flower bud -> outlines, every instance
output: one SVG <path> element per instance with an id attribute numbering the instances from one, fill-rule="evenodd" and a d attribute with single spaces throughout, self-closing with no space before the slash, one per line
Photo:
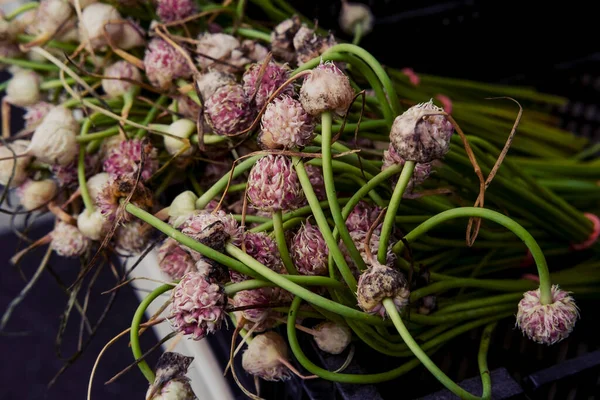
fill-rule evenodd
<path id="1" fill-rule="evenodd" d="M 280 360 L 286 360 L 288 356 L 286 344 L 280 335 L 272 331 L 270 331 L 255 336 L 249 344 L 242 357 L 242 365 L 245 371 L 268 381 L 273 381 L 286 380 L 290 378 L 290 372 Z"/>
<path id="2" fill-rule="evenodd" d="M 281 65 L 274 62 L 270 61 L 265 67 L 263 63 L 257 63 L 253 64 L 247 69 L 242 78 L 243 82 L 243 88 L 246 95 L 249 99 L 253 98 L 257 109 L 261 109 L 270 97 L 283 83 L 287 81 L 290 76 L 290 69 L 285 65 Z M 285 95 L 290 96 L 294 94 L 292 85 L 288 84 L 280 93 L 279 96 Z"/>
<path id="3" fill-rule="evenodd" d="M 210 212 L 206 210 L 196 210 L 193 214 L 189 216 L 179 227 L 182 232 L 205 245 L 218 250 L 222 250 L 227 240 L 230 240 L 235 245 L 240 243 L 242 231 L 237 222 L 229 215 L 222 211 L 214 212 Z"/>
<path id="4" fill-rule="evenodd" d="M 122 224 L 121 223 L 115 233 L 114 239 L 116 248 L 121 251 L 131 254 L 137 254 L 143 251 L 149 242 L 152 231 L 150 225 L 140 220 L 133 220 L 133 221 Z"/>
<path id="5" fill-rule="evenodd" d="M 117 21 L 122 19 L 121 15 L 112 5 L 101 3 L 95 3 L 89 5 L 83 9 L 79 25 L 79 32 L 82 42 L 86 42 L 94 49 L 100 49 L 108 44 L 106 39 L 105 32 L 114 43 L 123 35 L 123 30 L 124 24 L 116 23 L 109 23 L 112 21 Z"/>
<path id="6" fill-rule="evenodd" d="M 368 232 L 377 219 L 381 211 L 381 209 L 375 205 L 372 205 L 362 200 L 360 200 L 347 217 L 345 224 L 349 232 L 361 231 L 359 232 Z M 374 234 L 379 235 L 381 231 L 381 224 L 374 229 Z"/>
<path id="7" fill-rule="evenodd" d="M 36 157 L 39 161 L 51 164 L 57 164 L 65 166 L 72 162 L 78 155 L 79 146 L 76 139 L 78 133 L 71 121 L 60 121 L 53 119 L 57 112 L 52 114 L 53 108 L 36 129 L 33 135 L 28 149 L 28 153 Z"/>
<path id="8" fill-rule="evenodd" d="M 30 141 L 18 140 L 11 143 L 7 143 L 7 146 L 0 146 L 0 158 L 4 158 L 5 160 L 0 161 L 0 185 L 7 186 L 12 175 L 12 179 L 10 182 L 10 187 L 15 187 L 20 185 L 27 179 L 28 175 L 27 168 L 31 161 L 31 156 L 24 156 L 14 159 L 9 157 L 19 156 L 26 153 Z M 13 167 L 14 169 L 14 176 L 13 173 Z"/>
<path id="9" fill-rule="evenodd" d="M 67 127 L 71 130 L 78 133 L 80 128 L 79 124 L 75 118 L 72 111 L 62 106 L 55 106 L 50 109 L 44 117 L 42 121 L 43 123 L 50 122 L 57 122 Z"/>
<path id="10" fill-rule="evenodd" d="M 39 5 L 36 11 L 34 23 L 28 25 L 26 29 L 30 34 L 37 35 L 56 35 L 66 22 L 71 16 L 73 11 L 70 5 L 66 1 L 60 0 L 41 0 Z"/>
<path id="11" fill-rule="evenodd" d="M 195 263 L 192 257 L 185 249 L 181 247 L 177 241 L 171 238 L 167 238 L 158 250 L 158 258 L 159 268 L 168 275 L 171 279 L 176 280 L 180 279 L 189 272 L 195 272 L 196 270 Z"/>
<path id="12" fill-rule="evenodd" d="M 369 314 L 378 314 L 384 317 L 386 313 L 383 301 L 386 298 L 391 298 L 399 312 L 408 304 L 410 295 L 408 283 L 403 273 L 393 268 L 378 263 L 374 260 L 371 267 L 361 274 L 358 282 L 357 297 L 359 307 Z"/>
<path id="13" fill-rule="evenodd" d="M 244 247 L 247 254 L 277 273 L 286 273 L 276 242 L 267 234 L 263 232 L 244 232 L 243 239 Z M 231 280 L 234 282 L 239 282 L 243 280 L 249 279 L 249 277 L 231 270 L 230 273 Z"/>
<path id="14" fill-rule="evenodd" d="M 177 97 L 177 112 L 185 118 L 190 119 L 194 121 L 198 120 L 199 116 L 201 112 L 201 107 L 193 100 L 189 97 L 185 95 L 181 95 Z"/>
<path id="15" fill-rule="evenodd" d="M 196 82 L 197 88 L 200 93 L 202 97 L 205 101 L 209 99 L 220 87 L 236 83 L 234 76 L 224 72 L 216 70 L 209 70 L 209 72 L 202 74 L 197 78 Z"/>
<path id="16" fill-rule="evenodd" d="M 194 357 L 189 357 L 173 352 L 166 352 L 161 355 L 156 366 L 156 375 L 154 381 L 150 386 L 146 395 L 146 400 L 198 400 L 191 387 L 189 378 L 185 376 Z"/>
<path id="17" fill-rule="evenodd" d="M 301 88 L 299 97 L 303 107 L 308 113 L 314 116 L 318 116 L 324 112 L 331 111 L 339 115 L 344 115 L 352 103 L 354 96 L 354 91 L 351 86 L 348 77 L 334 64 L 330 62 L 326 62 L 319 65 L 306 77 Z"/>
<path id="18" fill-rule="evenodd" d="M 8 82 L 6 89 L 6 100 L 13 105 L 21 107 L 30 106 L 39 102 L 40 98 L 40 93 L 39 86 L 41 82 L 39 75 L 32 71 L 28 70 L 18 70 Z"/>
<path id="19" fill-rule="evenodd" d="M 292 210 L 298 207 L 304 198 L 304 194 L 292 163 L 291 159 L 285 156 L 277 155 L 267 155 L 257 161 L 251 170 L 248 179 L 248 183 L 247 196 L 253 206 L 259 210 L 275 212 Z"/>
<path id="20" fill-rule="evenodd" d="M 366 4 L 343 1 L 339 21 L 339 25 L 346 34 L 353 35 L 358 26 L 360 26 L 360 31 L 363 36 L 371 32 L 374 24 L 374 17 L 369 7 Z"/>
<path id="21" fill-rule="evenodd" d="M 445 115 L 439 115 L 445 111 L 433 104 L 432 99 L 429 102 L 416 105 L 410 108 L 395 119 L 390 132 L 390 141 L 400 157 L 405 160 L 412 161 L 419 163 L 427 163 L 437 159 L 441 159 L 449 150 L 451 136 L 454 130 L 452 124 Z"/>
<path id="22" fill-rule="evenodd" d="M 312 118 L 303 108 L 300 102 L 288 96 L 277 98 L 268 105 L 266 110 L 262 117 L 261 130 L 258 137 L 258 141 L 260 146 L 265 149 L 284 149 L 301 148 L 309 144 L 314 136 L 314 126 Z"/>
<path id="23" fill-rule="evenodd" d="M 57 254 L 64 257 L 78 257 L 84 254 L 90 245 L 89 239 L 82 234 L 76 227 L 67 223 L 61 221 L 57 221 L 51 235 L 51 243 L 50 245 Z"/>
<path id="24" fill-rule="evenodd" d="M 156 13 L 163 22 L 169 22 L 181 20 L 190 16 L 197 12 L 197 8 L 195 2 L 192 0 L 156 0 Z"/>
<path id="25" fill-rule="evenodd" d="M 337 44 L 332 34 L 327 37 L 321 37 L 313 30 L 303 25 L 296 33 L 293 39 L 293 44 L 296 51 L 296 57 L 298 65 L 301 65 L 317 57 L 318 57 L 331 47 Z"/>
<path id="26" fill-rule="evenodd" d="M 553 285 L 551 290 L 552 296 L 552 303 L 548 304 L 542 304 L 540 300 L 540 289 L 525 292 L 523 299 L 519 302 L 516 323 L 517 325 L 527 337 L 537 343 L 551 345 L 559 342 L 568 337 L 572 331 L 579 317 L 579 310 L 573 297 L 567 292 L 560 289 L 558 285 Z"/>
<path id="27" fill-rule="evenodd" d="M 134 217 L 122 209 L 120 201 L 123 198 L 128 198 L 131 194 L 130 202 L 140 208 L 147 210 L 151 208 L 153 204 L 153 200 L 152 193 L 140 182 L 136 182 L 134 178 L 123 177 L 117 180 L 112 180 L 104 186 L 96 198 L 96 202 L 99 209 L 103 216 L 111 223 L 122 218 L 126 222 L 131 221 Z"/>
<path id="28" fill-rule="evenodd" d="M 148 140 L 130 139 L 121 142 L 118 148 L 114 148 L 108 153 L 103 165 L 104 171 L 108 173 L 114 180 L 125 176 L 136 179 L 140 167 L 142 168 L 141 179 L 145 181 L 149 179 L 158 169 L 158 161 L 157 150 Z"/>
<path id="29" fill-rule="evenodd" d="M 172 202 L 169 208 L 168 214 L 170 218 L 169 222 L 173 227 L 178 228 L 190 215 L 194 213 L 195 209 L 195 203 L 198 198 L 192 191 L 185 191 L 176 196 Z"/>
<path id="30" fill-rule="evenodd" d="M 319 229 L 307 220 L 293 237 L 290 247 L 290 254 L 298 271 L 302 275 L 326 275 L 328 270 L 328 248 L 322 235 Z"/>
<path id="31" fill-rule="evenodd" d="M 21 204 L 26 211 L 31 211 L 39 208 L 45 205 L 54 198 L 57 193 L 58 189 L 56 182 L 52 178 L 39 181 L 27 180 L 17 188 L 17 193 Z"/>
<path id="32" fill-rule="evenodd" d="M 168 133 L 179 138 L 188 139 L 196 130 L 196 123 L 188 119 L 179 119 L 171 124 L 168 129 Z M 182 148 L 186 144 L 182 141 L 170 136 L 164 136 L 164 142 L 165 148 L 170 155 L 176 155 Z M 191 146 L 183 153 L 179 156 L 186 157 L 194 153 L 194 148 Z"/>
<path id="33" fill-rule="evenodd" d="M 270 290 L 254 289 L 252 290 L 245 290 L 237 292 L 233 299 L 233 305 L 237 308 L 251 306 L 256 306 L 256 308 L 246 308 L 245 310 L 236 312 L 236 319 L 239 321 L 241 317 L 253 323 L 249 328 L 254 326 L 254 332 L 261 332 L 272 327 L 274 322 L 270 317 L 272 312 L 268 307 L 271 301 Z"/>
<path id="34" fill-rule="evenodd" d="M 172 292 L 172 307 L 169 319 L 174 328 L 185 335 L 192 335 L 192 339 L 197 340 L 204 338 L 206 334 L 211 333 L 219 329 L 224 318 L 227 299 L 221 286 L 207 282 L 203 276 L 196 272 L 190 272 L 184 276 Z"/>
<path id="35" fill-rule="evenodd" d="M 179 78 L 187 78 L 191 76 L 192 72 L 185 58 L 180 52 L 165 41 L 155 37 L 147 46 L 144 59 L 144 65 L 146 74 L 150 82 L 159 89 L 165 90 L 169 89 L 173 80 Z"/>
<path id="36" fill-rule="evenodd" d="M 107 221 L 97 209 L 93 211 L 86 209 L 77 217 L 77 227 L 82 235 L 92 240 L 97 241 L 104 237 L 109 227 L 108 226 Z"/>
<path id="37" fill-rule="evenodd" d="M 300 19 L 296 14 L 290 18 L 283 21 L 274 28 L 271 34 L 271 49 L 274 55 L 277 59 L 281 59 L 286 62 L 290 62 L 295 61 L 295 51 L 293 41 L 294 37 L 302 25 Z"/>
<path id="38" fill-rule="evenodd" d="M 251 61 L 256 62 L 261 62 L 267 57 L 268 53 L 268 49 L 256 41 L 251 40 L 247 39 L 242 41 L 241 46 L 242 51 Z"/>
<path id="39" fill-rule="evenodd" d="M 334 323 L 335 322 L 327 321 L 319 324 L 312 329 L 317 333 L 313 336 L 318 347 L 323 351 L 330 354 L 341 354 L 351 342 L 352 335 L 351 331 L 347 326 Z"/>
<path id="40" fill-rule="evenodd" d="M 105 172 L 101 172 L 87 179 L 87 185 L 89 193 L 91 198 L 96 202 L 98 195 L 110 181 L 110 175 Z"/>
<path id="41" fill-rule="evenodd" d="M 243 66 L 251 61 L 243 56 L 240 50 L 241 45 L 238 39 L 228 34 L 220 33 L 210 33 L 206 32 L 199 35 L 197 43 L 197 62 L 203 70 L 211 68 L 225 72 L 235 72 L 237 68 Z"/>
<path id="42" fill-rule="evenodd" d="M 403 197 L 409 197 L 414 190 L 415 187 L 423 183 L 428 178 L 431 173 L 431 163 L 416 163 L 411 177 L 406 188 L 406 190 Z M 397 152 L 392 144 L 390 142 L 388 150 L 384 151 L 382 170 L 383 171 L 393 165 L 404 165 L 405 161 Z M 392 187 L 395 187 L 397 179 L 392 183 Z"/>
<path id="43" fill-rule="evenodd" d="M 126 61 L 122 60 L 108 66 L 104 71 L 104 76 L 117 79 L 102 79 L 102 87 L 106 94 L 111 98 L 117 98 L 124 95 L 135 87 L 135 84 L 125 80 L 119 80 L 123 78 L 141 82 L 142 78 L 140 71 L 133 65 Z"/>
<path id="44" fill-rule="evenodd" d="M 121 26 L 123 31 L 120 36 L 116 38 L 116 45 L 120 48 L 126 50 L 132 49 L 132 48 L 144 46 L 146 44 L 145 37 L 146 33 L 137 23 L 130 19 L 128 19 L 126 23 Z"/>
<path id="45" fill-rule="evenodd" d="M 250 107 L 249 100 L 245 94 L 241 85 L 237 84 L 229 84 L 216 90 L 212 96 L 205 101 L 205 120 L 217 135 L 229 135 L 238 133 L 246 129 L 252 124 L 255 113 L 254 109 Z"/>

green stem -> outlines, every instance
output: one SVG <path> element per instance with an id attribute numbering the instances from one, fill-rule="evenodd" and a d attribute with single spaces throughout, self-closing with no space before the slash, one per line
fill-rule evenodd
<path id="1" fill-rule="evenodd" d="M 334 220 L 336 228 L 342 240 L 352 259 L 361 271 L 367 269 L 367 267 L 350 234 L 345 224 L 345 218 L 342 216 L 336 192 L 332 164 L 332 156 L 331 149 L 332 133 L 331 129 L 332 123 L 332 115 L 329 111 L 321 114 L 322 126 L 322 154 L 324 183 L 327 197 L 329 204 L 330 210 Z M 345 272 L 352 274 L 350 270 Z"/>
<path id="2" fill-rule="evenodd" d="M 146 117 L 141 124 L 142 125 L 146 126 L 152 122 L 156 117 L 161 109 L 165 104 L 169 98 L 169 97 L 165 95 L 161 95 L 149 111 Z M 139 128 L 135 135 L 135 137 L 139 139 L 143 138 L 146 134 L 147 130 Z"/>
<path id="3" fill-rule="evenodd" d="M 357 291 L 357 282 L 348 266 L 342 253 L 330 229 L 329 225 L 313 189 L 301 158 L 294 156 L 293 161 L 297 174 L 306 197 L 311 208 L 316 221 L 326 243 L 330 253 L 338 267 L 339 271 L 353 293 Z"/>
<path id="4" fill-rule="evenodd" d="M 387 252 L 390 238 L 395 224 L 395 218 L 405 190 L 412 176 L 415 166 L 415 161 L 406 161 L 393 193 L 383 222 L 377 258 L 380 263 L 385 265 Z"/>
<path id="5" fill-rule="evenodd" d="M 363 32 L 362 31 L 362 27 L 361 23 L 357 23 L 354 27 L 354 35 L 352 43 L 353 45 L 357 45 L 358 46 L 362 37 Z"/>
<path id="6" fill-rule="evenodd" d="M 270 44 L 271 41 L 271 36 L 267 33 L 252 29 L 244 28 L 237 28 L 236 33 L 237 35 L 245 37 L 251 39 L 260 40 Z M 230 28 L 226 28 L 224 32 L 230 33 L 234 30 Z"/>
<path id="7" fill-rule="evenodd" d="M 29 2 L 31 3 L 26 3 L 22 5 L 10 13 L 5 16 L 5 21 L 10 21 L 18 16 L 23 13 L 36 8 L 39 6 L 39 2 Z"/>
<path id="8" fill-rule="evenodd" d="M 222 177 L 210 188 L 200 196 L 196 202 L 196 209 L 204 209 L 208 203 L 225 189 L 229 180 L 230 174 L 227 174 Z M 236 165 L 233 173 L 232 180 L 248 170 L 252 168 L 256 161 L 262 157 L 262 155 L 256 155 L 258 156 L 253 156 Z"/>
<path id="9" fill-rule="evenodd" d="M 274 211 L 272 215 L 275 237 L 278 249 L 283 262 L 288 274 L 293 275 L 297 275 L 298 273 L 290 256 L 287 245 L 285 235 L 282 218 L 282 214 L 281 210 L 277 210 L 279 211 Z"/>
<path id="10" fill-rule="evenodd" d="M 478 299 L 462 301 L 447 306 L 442 308 L 437 312 L 433 315 L 439 315 L 446 314 L 458 311 L 478 308 L 480 307 L 484 307 L 501 303 L 512 303 L 516 302 L 522 298 L 523 296 L 522 292 L 518 292 L 516 293 L 510 293 L 494 296 L 487 297 L 482 299 Z"/>
<path id="11" fill-rule="evenodd" d="M 79 187 L 81 193 L 81 197 L 86 209 L 90 212 L 93 212 L 95 208 L 95 204 L 94 199 L 92 199 L 88 189 L 86 178 L 85 164 L 85 160 L 86 150 L 84 146 L 79 146 L 79 156 L 78 160 L 77 171 Z M 85 137 L 90 128 L 92 123 L 93 117 L 99 114 L 95 114 L 90 117 L 85 119 L 82 125 L 79 137 Z"/>
<path id="12" fill-rule="evenodd" d="M 492 334 L 498 322 L 493 322 L 486 326 L 482 334 L 478 356 L 478 361 L 479 369 L 483 387 L 481 399 L 490 399 L 492 394 L 492 385 L 490 373 L 487 363 L 487 356 Z"/>
<path id="13" fill-rule="evenodd" d="M 329 287 L 343 290 L 346 287 L 340 282 L 328 277 L 318 276 L 313 276 L 295 275 L 293 276 L 287 276 L 286 279 L 297 284 L 305 286 L 318 286 Z M 273 287 L 277 285 L 267 281 L 256 279 L 250 279 L 236 283 L 232 283 L 225 286 L 225 293 L 230 297 L 236 293 L 243 290 L 251 290 L 266 287 Z"/>
<path id="14" fill-rule="evenodd" d="M 421 348 L 413 338 L 403 322 L 392 299 L 387 298 L 383 300 L 383 304 L 387 312 L 399 333 L 409 348 L 413 353 L 421 362 L 434 376 L 441 383 L 450 391 L 462 399 L 477 400 L 479 398 L 469 393 L 460 387 L 445 374 L 437 366 Z"/>
<path id="15" fill-rule="evenodd" d="M 17 59 L 0 56 L 0 64 L 7 64 L 14 65 L 25 68 L 33 70 L 46 71 L 58 71 L 59 68 L 52 64 L 33 61 L 21 59 Z"/>
<path id="16" fill-rule="evenodd" d="M 310 303 L 327 310 L 345 317 L 354 319 L 374 325 L 383 325 L 384 321 L 380 318 L 337 303 L 321 296 L 292 282 L 284 276 L 273 271 L 260 263 L 237 247 L 227 243 L 225 250 L 233 257 L 242 262 L 257 274 L 274 283 L 281 288 L 286 290 Z"/>
<path id="17" fill-rule="evenodd" d="M 77 49 L 77 44 L 61 42 L 55 40 L 51 40 L 46 42 L 44 46 L 48 48 L 54 48 L 66 51 L 70 53 Z M 36 37 L 32 35 L 20 34 L 17 36 L 17 40 L 22 43 L 28 43 L 36 39 Z"/>
<path id="18" fill-rule="evenodd" d="M 445 211 L 429 219 L 421 224 L 403 238 L 409 243 L 415 240 L 421 235 L 438 225 L 446 221 L 457 218 L 472 217 L 477 217 L 487 219 L 495 222 L 503 226 L 511 231 L 523 241 L 533 256 L 536 264 L 540 281 L 540 300 L 541 304 L 551 304 L 553 301 L 551 290 L 551 281 L 546 261 L 543 252 L 534 238 L 520 225 L 508 217 L 495 211 L 481 208 L 471 207 L 463 207 Z M 393 251 L 397 253 L 402 250 L 404 245 L 400 240 L 394 247 Z"/>
<path id="19" fill-rule="evenodd" d="M 143 354 L 141 348 L 139 340 L 139 331 L 142 319 L 147 308 L 154 300 L 164 293 L 172 289 L 174 285 L 166 284 L 155 289 L 145 297 L 138 307 L 135 313 L 131 324 L 130 335 L 131 348 L 135 361 L 141 358 Z M 137 365 L 150 384 L 154 383 L 155 377 L 154 373 L 145 360 L 140 360 Z"/>
<path id="20" fill-rule="evenodd" d="M 288 340 L 293 353 L 295 357 L 302 366 L 310 372 L 324 379 L 336 382 L 360 384 L 370 384 L 388 381 L 396 378 L 406 373 L 419 365 L 419 361 L 414 359 L 404 364 L 399 367 L 386 372 L 374 374 L 349 374 L 332 372 L 324 369 L 311 362 L 306 356 L 302 350 L 298 342 L 296 328 L 296 318 L 301 301 L 301 297 L 296 297 L 293 301 L 289 311 L 287 327 Z"/>

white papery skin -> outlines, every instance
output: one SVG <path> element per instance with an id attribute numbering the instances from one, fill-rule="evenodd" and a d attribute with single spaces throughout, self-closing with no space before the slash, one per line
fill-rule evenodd
<path id="1" fill-rule="evenodd" d="M 105 35 L 105 28 L 112 41 L 117 41 L 123 34 L 123 24 L 108 24 L 109 21 L 121 20 L 122 18 L 118 11 L 111 5 L 100 3 L 94 3 L 85 8 L 82 12 L 79 28 L 80 36 L 82 41 L 89 41 L 88 45 L 95 49 L 100 49 L 108 44 Z"/>
<path id="2" fill-rule="evenodd" d="M 142 75 L 138 68 L 124 60 L 121 60 L 105 68 L 104 72 L 104 76 L 114 78 L 125 78 L 137 81 L 142 81 Z M 128 81 L 116 79 L 102 79 L 102 87 L 106 94 L 111 98 L 117 98 L 124 95 L 136 85 Z"/>
<path id="3" fill-rule="evenodd" d="M 287 358 L 287 347 L 281 336 L 272 331 L 255 336 L 248 346 L 242 357 L 242 365 L 245 371 L 266 380 L 271 381 L 286 380 L 290 378 L 290 372 L 279 360 Z"/>
<path id="4" fill-rule="evenodd" d="M 195 203 L 198 198 L 192 191 L 185 191 L 178 195 L 172 202 L 169 208 L 168 214 L 170 218 L 170 222 L 173 227 L 178 228 L 195 210 Z"/>
<path id="5" fill-rule="evenodd" d="M 339 21 L 340 26 L 345 33 L 350 35 L 354 34 L 357 25 L 360 25 L 362 34 L 365 35 L 372 31 L 374 21 L 374 17 L 369 7 L 364 4 L 343 1 Z"/>
<path id="6" fill-rule="evenodd" d="M 36 209 L 49 202 L 57 194 L 58 187 L 55 181 L 51 179 L 47 179 L 40 181 L 29 181 L 20 186 L 18 190 L 20 201 L 20 203 L 26 211 L 30 211 Z"/>
<path id="7" fill-rule="evenodd" d="M 311 115 L 316 116 L 320 116 L 323 112 L 330 111 L 340 115 L 344 115 L 352 102 L 354 97 L 354 92 L 347 76 L 331 62 L 321 64 L 312 70 L 310 74 L 306 77 L 300 91 L 299 99 L 304 109 Z"/>
<path id="8" fill-rule="evenodd" d="M 93 211 L 86 209 L 78 216 L 77 221 L 77 226 L 80 232 L 86 237 L 92 240 L 99 240 L 103 237 L 106 230 L 107 225 L 107 221 L 97 209 Z"/>
<path id="9" fill-rule="evenodd" d="M 30 106 L 39 102 L 40 98 L 40 92 L 39 88 L 40 80 L 39 76 L 34 72 L 27 70 L 19 70 L 13 75 L 6 88 L 6 100 L 12 104 L 21 107 Z"/>
<path id="10" fill-rule="evenodd" d="M 97 2 L 97 0 L 79 0 L 79 4 L 81 8 L 82 9 L 83 9 L 92 4 Z M 69 3 L 75 7 L 75 2 L 76 4 L 77 0 L 68 0 Z"/>
<path id="11" fill-rule="evenodd" d="M 188 119 L 180 119 L 170 124 L 168 131 L 170 134 L 180 138 L 188 139 L 196 130 L 196 123 Z M 184 145 L 184 142 L 173 137 L 168 136 L 164 136 L 164 142 L 165 148 L 170 155 L 173 155 L 179 152 Z M 190 156 L 194 151 L 194 147 L 190 146 L 181 156 Z"/>
<path id="12" fill-rule="evenodd" d="M 34 35 L 55 35 L 62 28 L 65 23 L 73 14 L 73 10 L 67 2 L 62 0 L 42 0 L 39 7 L 36 10 L 34 22 L 26 27 L 27 32 Z"/>
<path id="13" fill-rule="evenodd" d="M 109 174 L 105 172 L 101 172 L 87 179 L 87 185 L 90 196 L 95 203 L 98 195 L 103 189 L 105 185 L 107 185 L 110 180 Z"/>
<path id="14" fill-rule="evenodd" d="M 26 152 L 27 148 L 29 145 L 29 141 L 17 140 L 9 145 L 11 149 L 4 146 L 0 146 L 0 158 L 6 159 L 0 162 L 0 185 L 7 185 L 10 177 L 12 173 L 15 162 L 14 159 L 7 159 L 14 156 L 10 149 L 14 151 L 14 154 L 18 156 Z M 23 183 L 27 179 L 28 175 L 26 168 L 31 161 L 31 156 L 24 156 L 16 159 L 15 173 L 11 182 L 11 187 L 15 187 Z"/>
<path id="15" fill-rule="evenodd" d="M 154 395 L 148 400 L 196 400 L 197 398 L 194 393 L 188 380 L 186 379 L 173 379 L 168 382 Z"/>
<path id="16" fill-rule="evenodd" d="M 45 119 L 35 131 L 28 149 L 28 153 L 36 157 L 39 161 L 51 164 L 56 164 L 65 166 L 74 160 L 78 153 L 78 144 L 76 140 L 77 132 L 69 126 L 57 121 L 47 121 Z"/>
<path id="17" fill-rule="evenodd" d="M 57 122 L 61 123 L 66 126 L 70 129 L 76 132 L 79 132 L 80 125 L 79 124 L 73 115 L 72 111 L 64 107 L 60 106 L 55 107 L 51 108 L 43 119 L 41 123 L 48 122 Z"/>
<path id="18" fill-rule="evenodd" d="M 330 354 L 341 354 L 350 343 L 352 335 L 350 329 L 346 326 L 327 321 L 319 324 L 312 329 L 318 333 L 313 336 L 317 345 L 321 350 Z"/>
<path id="19" fill-rule="evenodd" d="M 200 75 L 196 82 L 198 90 L 199 90 L 204 100 L 206 100 L 212 96 L 217 89 L 221 87 L 235 82 L 235 78 L 231 75 L 220 71 L 215 70 L 211 70 L 208 72 Z"/>

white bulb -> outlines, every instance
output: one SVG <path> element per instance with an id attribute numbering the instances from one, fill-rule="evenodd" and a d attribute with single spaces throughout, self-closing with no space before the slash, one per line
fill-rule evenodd
<path id="1" fill-rule="evenodd" d="M 30 211 L 38 208 L 46 204 L 54 198 L 58 190 L 56 182 L 50 179 L 46 179 L 39 181 L 29 181 L 20 186 L 18 190 L 21 204 L 25 210 Z"/>
<path id="2" fill-rule="evenodd" d="M 78 217 L 77 222 L 77 226 L 80 232 L 86 237 L 92 240 L 100 240 L 103 236 L 106 231 L 107 224 L 107 220 L 102 216 L 101 212 L 97 209 L 93 211 L 86 209 Z"/>
<path id="3" fill-rule="evenodd" d="M 168 129 L 168 133 L 179 138 L 188 139 L 196 130 L 196 124 L 192 121 L 188 119 L 179 119 L 170 125 Z M 164 142 L 165 148 L 169 154 L 173 155 L 180 151 L 184 147 L 184 142 L 173 137 L 168 136 L 164 136 Z M 194 152 L 194 148 L 191 145 L 181 156 L 189 156 Z"/>
<path id="4" fill-rule="evenodd" d="M 76 138 L 77 134 L 76 131 L 72 130 L 72 126 L 65 125 L 61 122 L 53 121 L 48 121 L 44 120 L 36 129 L 27 152 L 41 161 L 50 164 L 57 164 L 65 166 L 74 160 L 78 153 L 78 144 Z"/>
<path id="5" fill-rule="evenodd" d="M 4 146 L 0 146 L 0 158 L 6 159 L 5 160 L 0 161 L 0 185 L 7 185 L 13 171 L 13 167 L 15 163 L 15 159 L 8 159 L 9 157 L 13 157 L 13 151 L 16 156 L 26 153 L 29 142 L 30 141 L 18 140 L 9 144 L 10 149 Z M 23 183 L 27 178 L 28 174 L 26 169 L 31 160 L 31 156 L 25 156 L 16 158 L 16 165 L 14 175 L 11 183 L 11 187 L 17 186 Z"/>
<path id="6" fill-rule="evenodd" d="M 94 202 L 96 201 L 98 195 L 108 183 L 110 181 L 110 177 L 108 173 L 103 172 L 92 176 L 92 177 L 88 178 L 87 183 L 88 190 L 90 195 Z"/>
<path id="7" fill-rule="evenodd" d="M 29 106 L 37 103 L 40 99 L 40 92 L 39 88 L 40 80 L 39 76 L 34 72 L 27 70 L 19 70 L 13 75 L 6 88 L 6 98 L 9 103 L 22 107 Z"/>
<path id="8" fill-rule="evenodd" d="M 95 3 L 90 5 L 83 10 L 79 25 L 81 40 L 83 41 L 87 40 L 92 48 L 96 49 L 100 49 L 108 44 L 105 35 L 105 30 L 111 40 L 117 41 L 123 34 L 123 24 L 113 23 L 109 24 L 109 21 L 121 20 L 122 18 L 118 11 L 111 5 L 100 3 Z"/>

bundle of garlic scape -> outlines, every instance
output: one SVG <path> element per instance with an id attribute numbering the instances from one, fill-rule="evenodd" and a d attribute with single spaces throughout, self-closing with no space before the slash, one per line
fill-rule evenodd
<path id="1" fill-rule="evenodd" d="M 243 336 L 242 366 L 247 373 L 271 382 L 309 374 L 332 381 L 367 384 L 396 379 L 421 364 L 444 386 L 461 398 L 478 398 L 457 385 L 429 356 L 466 331 L 486 326 L 480 348 L 480 368 L 484 371 L 491 332 L 498 321 L 513 317 L 525 337 L 548 346 L 568 337 L 580 315 L 573 296 L 594 296 L 600 283 L 599 234 L 600 167 L 586 141 L 558 128 L 538 106 L 557 105 L 565 99 L 521 88 L 462 81 L 384 67 L 357 42 L 373 28 L 373 17 L 366 6 L 344 1 L 339 25 L 356 40 L 343 44 L 280 1 L 260 0 L 218 3 L 202 0 L 162 0 L 146 1 L 45 0 L 26 4 L 0 20 L 0 65 L 13 73 L 3 88 L 0 159 L 1 211 L 15 217 L 52 213 L 55 228 L 39 240 L 29 240 L 26 225 L 19 234 L 31 242 L 11 259 L 16 264 L 34 248 L 48 246 L 42 266 L 53 256 L 80 258 L 81 270 L 69 289 L 67 316 L 74 310 L 88 321 L 76 295 L 104 264 L 112 266 L 118 290 L 129 282 L 130 269 L 113 267 L 111 255 L 145 257 L 153 248 L 165 280 L 141 302 L 129 330 L 135 362 L 150 384 L 147 399 L 195 399 L 190 380 L 185 375 L 192 358 L 168 352 L 154 371 L 146 362 L 138 339 L 143 328 L 168 321 L 177 334 L 197 341 L 228 326 L 235 328 L 234 341 Z M 397 368 L 358 375 L 328 371 L 306 358 L 296 333 L 312 335 L 319 350 L 333 354 L 347 354 L 352 343 L 399 359 Z M 155 316 L 142 325 L 145 308 L 169 291 L 166 319 Z M 12 107 L 25 109 L 23 129 L 10 119 Z M 489 376 L 482 373 L 484 399 L 492 395 Z M 268 27 L 246 15 L 265 15 L 273 22 Z M 482 104 L 481 98 L 500 95 L 506 97 Z M 304 371 L 294 367 L 288 347 Z M 245 387 L 241 388 L 250 398 L 258 397 Z M 2 330 L 12 309 L 2 319 Z"/>

